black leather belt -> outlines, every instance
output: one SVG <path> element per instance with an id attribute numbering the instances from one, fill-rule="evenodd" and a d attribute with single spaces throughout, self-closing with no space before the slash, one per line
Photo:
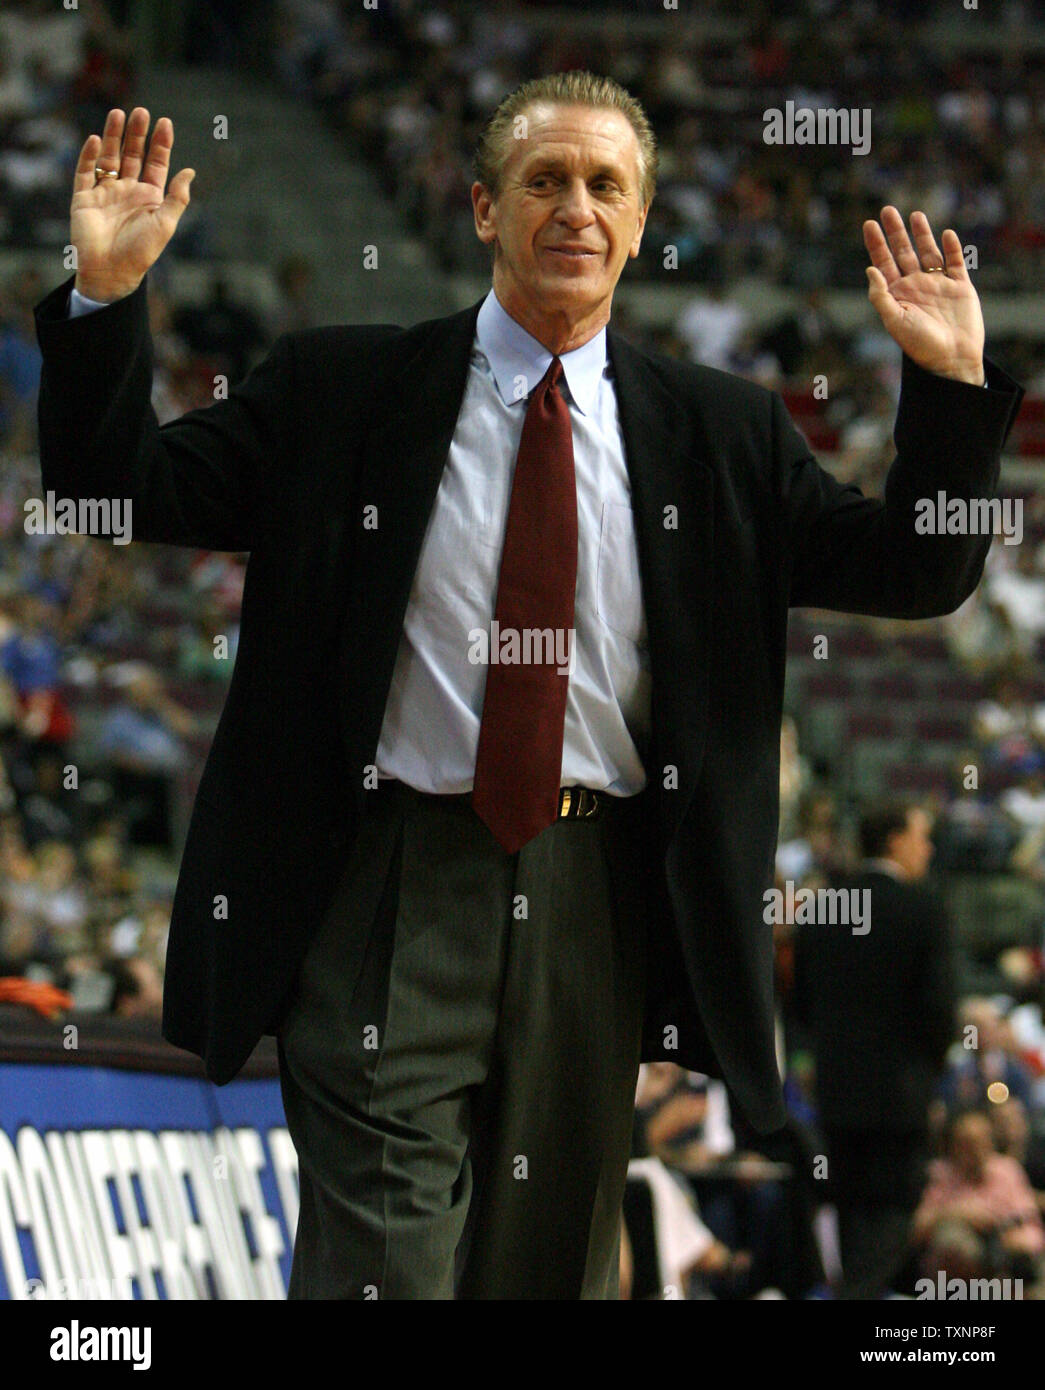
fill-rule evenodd
<path id="1" fill-rule="evenodd" d="M 559 819 L 597 819 L 614 803 L 620 803 L 625 799 L 610 796 L 607 792 L 594 790 L 578 786 L 560 788 Z M 465 809 L 471 806 L 471 792 L 455 794 L 434 794 L 421 792 L 395 779 L 382 778 L 371 792 L 387 796 L 394 793 L 429 797 Z"/>

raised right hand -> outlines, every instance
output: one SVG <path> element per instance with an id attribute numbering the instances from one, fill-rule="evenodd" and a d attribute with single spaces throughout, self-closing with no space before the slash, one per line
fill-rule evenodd
<path id="1" fill-rule="evenodd" d="M 121 156 L 121 135 L 126 117 L 120 108 L 109 111 L 102 136 L 91 134 L 83 145 L 75 172 L 71 210 L 71 240 L 77 255 L 76 289 L 89 298 L 109 302 L 134 292 L 168 243 L 189 201 L 189 188 L 196 171 L 183 168 L 172 180 L 164 197 L 173 137 L 173 123 L 164 116 L 157 121 L 146 157 L 145 140 L 150 120 L 148 110 L 136 106 L 130 114 Z M 119 177 L 95 181 L 95 166 L 119 171 Z"/>

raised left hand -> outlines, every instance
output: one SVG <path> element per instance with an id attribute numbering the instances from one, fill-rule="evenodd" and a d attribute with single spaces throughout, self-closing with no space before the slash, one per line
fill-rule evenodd
<path id="1" fill-rule="evenodd" d="M 966 268 L 961 243 L 956 233 L 948 228 L 942 234 L 943 252 L 938 248 L 925 213 L 913 211 L 910 222 L 913 244 L 898 210 L 889 204 L 881 211 L 881 224 L 871 219 L 863 224 L 864 241 L 873 265 L 867 267 L 868 297 L 889 333 L 907 355 L 927 370 L 979 386 L 984 384 L 983 351 L 985 335 L 979 299 Z"/>

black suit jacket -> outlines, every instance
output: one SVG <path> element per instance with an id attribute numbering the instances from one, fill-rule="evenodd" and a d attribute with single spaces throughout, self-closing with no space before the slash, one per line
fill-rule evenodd
<path id="1" fill-rule="evenodd" d="M 955 954 L 951 930 L 941 902 L 923 886 L 897 881 L 885 872 L 869 868 L 857 874 L 838 877 L 831 886 L 870 892 L 870 931 L 856 936 L 847 925 L 802 923 L 796 928 L 795 1009 L 812 1034 L 815 1055 L 817 1099 L 823 1128 L 911 1132 L 925 1129 L 928 1105 L 956 1026 Z"/>
<path id="2" fill-rule="evenodd" d="M 226 1083 L 287 1007 L 301 960 L 359 826 L 414 570 L 461 405 L 480 300 L 458 313 L 417 324 L 329 327 L 286 334 L 229 398 L 159 427 L 150 406 L 151 353 L 145 283 L 119 303 L 74 321 L 65 316 L 70 279 L 36 306 L 43 362 L 39 409 L 43 485 L 61 496 L 132 497 L 135 538 L 249 553 L 236 665 L 191 818 L 173 910 L 165 987 L 164 1036 L 205 1058 L 208 1077 Z M 996 484 L 1001 447 L 1023 392 L 1004 372 L 990 366 L 990 391 L 940 378 L 907 361 L 886 505 L 839 484 L 814 461 L 777 395 L 732 375 L 639 350 L 608 329 L 633 499 L 652 678 L 651 912 L 663 929 L 644 1054 L 724 1076 L 755 1125 L 773 1129 L 784 1117 L 774 1052 L 771 931 L 762 922 L 761 893 L 771 880 L 778 814 L 778 763 L 788 605 L 795 603 L 914 619 L 953 611 L 978 583 L 989 539 L 913 536 L 913 500 L 945 486 L 956 495 L 990 494 Z M 215 919 L 216 896 L 227 898 L 228 920 Z M 377 529 L 363 526 L 368 506 L 378 507 Z"/>

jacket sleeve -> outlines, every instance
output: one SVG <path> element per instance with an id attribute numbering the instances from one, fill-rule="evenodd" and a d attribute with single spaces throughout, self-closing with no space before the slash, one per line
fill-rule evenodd
<path id="1" fill-rule="evenodd" d="M 283 335 L 243 382 L 229 387 L 227 396 L 160 426 L 151 403 L 153 356 L 145 281 L 130 295 L 102 309 L 72 319 L 67 315 L 71 279 L 43 299 L 34 310 L 43 361 L 38 404 L 41 475 L 44 490 L 64 499 L 120 499 L 131 504 L 131 539 L 218 550 L 249 551 L 256 546 L 265 519 L 272 517 L 267 497 L 297 438 L 294 354 L 290 335 Z"/>
<path id="2" fill-rule="evenodd" d="M 866 497 L 855 484 L 843 485 L 816 462 L 778 395 L 772 396 L 774 449 L 790 575 L 790 604 L 884 617 L 913 619 L 939 616 L 953 611 L 976 589 L 992 536 L 919 534 L 915 529 L 917 501 L 946 494 L 947 499 L 993 498 L 998 484 L 1001 452 L 1025 391 L 993 362 L 985 361 L 986 389 L 928 372 L 903 355 L 900 400 L 893 434 L 896 453 L 885 481 L 882 499 Z"/>

